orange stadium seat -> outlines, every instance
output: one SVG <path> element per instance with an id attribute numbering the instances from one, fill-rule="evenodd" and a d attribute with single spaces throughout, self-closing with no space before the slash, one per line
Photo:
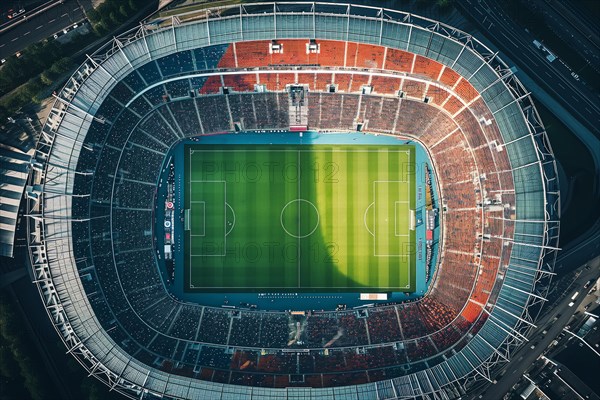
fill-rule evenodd
<path id="1" fill-rule="evenodd" d="M 318 55 L 318 64 L 325 66 L 344 66 L 344 62 L 345 42 L 341 41 L 319 40 L 318 43 L 320 47 L 320 52 Z"/>
<path id="2" fill-rule="evenodd" d="M 356 55 L 355 62 L 354 66 L 358 67 L 369 68 L 382 69 L 383 63 L 385 48 L 381 46 L 365 44 L 359 44 Z M 352 66 L 351 64 L 346 66 Z"/>
<path id="3" fill-rule="evenodd" d="M 297 40 L 278 40 L 277 43 L 283 45 L 283 51 L 279 53 L 268 54 L 268 46 L 266 47 L 267 55 L 269 56 L 270 60 L 269 64 L 276 65 L 282 64 L 292 65 L 316 63 L 317 54 L 307 54 L 306 45 L 308 43 L 308 39 L 301 39 Z"/>
<path id="4" fill-rule="evenodd" d="M 327 85 L 331 84 L 333 82 L 333 78 L 331 73 L 318 73 L 316 75 L 315 90 L 322 91 L 328 90 L 327 89 Z"/>
<path id="5" fill-rule="evenodd" d="M 345 61 L 344 66 L 349 67 L 353 67 L 356 65 L 356 61 L 358 49 L 358 44 L 354 42 L 347 42 L 347 44 L 345 56 Z"/>
<path id="6" fill-rule="evenodd" d="M 277 90 L 281 90 L 281 91 L 285 90 L 286 86 L 286 85 L 295 83 L 295 74 L 293 73 L 280 73 L 278 74 L 277 75 L 278 81 L 277 86 Z"/>
<path id="7" fill-rule="evenodd" d="M 268 90 L 272 91 L 276 91 L 277 90 L 277 86 L 278 78 L 276 73 L 260 73 L 259 76 L 259 83 L 262 84 L 266 85 Z"/>
<path id="8" fill-rule="evenodd" d="M 469 102 L 478 96 L 479 94 L 475 88 L 465 79 L 461 78 L 456 86 L 454 90 L 465 102 Z"/>
<path id="9" fill-rule="evenodd" d="M 308 84 L 309 86 L 309 90 L 317 90 L 315 84 L 316 79 L 318 75 L 319 74 L 311 73 L 312 74 L 304 73 L 298 73 L 298 84 Z"/>
<path id="10" fill-rule="evenodd" d="M 397 94 L 400 87 L 400 82 L 401 82 L 400 78 L 386 77 L 378 76 L 374 75 L 371 80 L 371 84 L 373 87 L 374 92 L 378 93 L 389 94 Z"/>
<path id="11" fill-rule="evenodd" d="M 448 98 L 449 94 L 447 91 L 437 86 L 431 85 L 430 85 L 427 91 L 426 96 L 430 98 L 432 104 L 440 105 Z"/>
<path id="12" fill-rule="evenodd" d="M 475 303 L 469 301 L 466 305 L 464 309 L 461 314 L 461 316 L 471 323 L 476 322 L 474 321 L 478 318 L 482 311 L 482 307 L 478 305 Z"/>
<path id="13" fill-rule="evenodd" d="M 411 72 L 413 62 L 414 58 L 414 54 L 406 52 L 401 50 L 393 49 L 389 48 L 387 54 L 385 61 L 384 69 L 386 69 L 403 72 Z"/>
<path id="14" fill-rule="evenodd" d="M 353 92 L 360 92 L 362 88 L 362 86 L 367 85 L 369 81 L 369 77 L 368 75 L 358 74 L 352 74 L 350 91 Z"/>
<path id="15" fill-rule="evenodd" d="M 254 84 L 257 83 L 255 74 L 237 74 L 235 75 L 224 75 L 225 86 L 232 87 L 234 91 L 243 92 L 250 92 L 254 90 Z"/>
<path id="16" fill-rule="evenodd" d="M 447 110 L 451 115 L 453 115 L 457 112 L 462 109 L 464 105 L 463 104 L 459 99 L 453 96 L 451 96 L 446 102 L 443 106 L 443 108 Z"/>
<path id="17" fill-rule="evenodd" d="M 239 68 L 249 67 L 266 66 L 270 63 L 269 50 L 270 41 L 251 41 L 247 42 L 238 42 L 235 46 L 235 51 Z"/>
<path id="18" fill-rule="evenodd" d="M 235 61 L 235 53 L 234 55 L 235 47 L 235 42 L 234 44 L 230 44 L 219 62 L 217 67 L 220 68 L 233 68 L 237 67 Z"/>
<path id="19" fill-rule="evenodd" d="M 449 67 L 445 67 L 441 76 L 439 80 L 444 84 L 450 87 L 453 87 L 456 83 L 460 77 L 460 75 Z"/>
<path id="20" fill-rule="evenodd" d="M 439 75 L 443 65 L 438 62 L 428 58 L 418 55 L 416 55 L 413 71 L 414 74 L 419 74 L 424 75 L 433 80 L 437 81 Z"/>
<path id="21" fill-rule="evenodd" d="M 201 95 L 202 94 L 210 94 L 219 93 L 222 86 L 221 77 L 219 76 L 210 76 L 206 81 L 200 90 Z"/>
<path id="22" fill-rule="evenodd" d="M 351 74 L 339 73 L 334 73 L 334 78 L 335 82 L 338 86 L 338 90 L 344 92 L 350 92 Z"/>
<path id="23" fill-rule="evenodd" d="M 415 81 L 408 79 L 404 79 L 402 87 L 402 91 L 405 92 L 406 96 L 411 97 L 418 99 L 423 99 L 426 87 L 426 83 L 422 82 Z"/>

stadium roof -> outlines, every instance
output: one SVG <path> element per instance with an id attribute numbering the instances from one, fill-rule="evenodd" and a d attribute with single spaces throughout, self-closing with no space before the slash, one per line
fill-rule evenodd
<path id="1" fill-rule="evenodd" d="M 0 252 L 0 256 L 13 257 L 13 251 L 14 241 L 20 203 L 22 198 L 29 171 L 29 163 L 32 155 L 24 153 L 17 149 L 6 146 L 0 144 Z"/>

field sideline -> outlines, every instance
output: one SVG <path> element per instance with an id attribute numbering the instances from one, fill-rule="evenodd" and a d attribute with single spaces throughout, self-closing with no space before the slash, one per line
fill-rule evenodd
<path id="1" fill-rule="evenodd" d="M 415 236 L 413 211 L 415 207 L 415 154 L 413 146 L 403 145 L 374 146 L 370 145 L 288 145 L 284 146 L 250 145 L 194 145 L 185 146 L 185 208 L 188 214 L 185 230 L 185 291 L 356 291 L 413 291 L 415 284 Z"/>

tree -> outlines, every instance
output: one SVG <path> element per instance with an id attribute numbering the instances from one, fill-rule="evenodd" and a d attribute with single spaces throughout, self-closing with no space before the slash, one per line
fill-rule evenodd
<path id="1" fill-rule="evenodd" d="M 86 12 L 86 14 L 88 18 L 93 24 L 97 24 L 100 20 L 101 18 L 100 14 L 96 10 L 92 8 L 92 9 Z"/>
<path id="2" fill-rule="evenodd" d="M 128 17 L 129 13 L 129 11 L 126 5 L 124 4 L 119 7 L 119 13 L 124 17 Z"/>
<path id="3" fill-rule="evenodd" d="M 129 0 L 129 2 L 128 2 L 130 10 L 135 11 L 137 11 L 138 7 L 138 5 L 135 0 Z"/>

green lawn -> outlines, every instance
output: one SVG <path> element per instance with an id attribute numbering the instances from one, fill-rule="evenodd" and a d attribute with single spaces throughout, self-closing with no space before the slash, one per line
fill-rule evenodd
<path id="1" fill-rule="evenodd" d="M 411 227 L 411 215 L 415 207 L 414 150 L 413 146 L 334 146 L 188 145 L 185 149 L 185 208 L 190 210 L 190 230 L 185 231 L 185 290 L 213 291 L 413 291 L 415 278 L 415 234 Z"/>

